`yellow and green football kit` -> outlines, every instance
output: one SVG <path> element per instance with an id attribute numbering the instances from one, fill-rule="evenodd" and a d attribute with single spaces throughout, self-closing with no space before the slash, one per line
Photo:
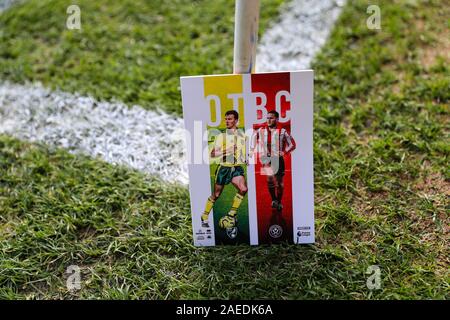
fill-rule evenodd
<path id="1" fill-rule="evenodd" d="M 216 138 L 214 144 L 214 148 L 221 151 L 221 155 L 218 160 L 219 164 L 215 173 L 215 183 L 221 185 L 229 184 L 234 177 L 239 176 L 244 176 L 244 170 L 241 165 L 246 163 L 246 138 L 242 130 L 235 130 L 233 133 L 231 130 L 227 130 L 227 132 L 219 134 Z M 232 149 L 233 151 L 226 154 L 223 153 L 228 149 Z"/>
<path id="2" fill-rule="evenodd" d="M 238 129 L 233 131 L 229 130 L 216 136 L 214 144 L 214 150 L 220 150 L 220 155 L 217 160 L 219 164 L 215 172 L 215 184 L 222 185 L 226 185 L 230 183 L 234 177 L 240 176 L 244 176 L 244 170 L 242 166 L 246 161 L 246 138 L 244 132 Z M 243 196 L 237 193 L 234 198 L 230 212 L 228 214 L 233 221 L 221 221 L 220 225 L 224 228 L 234 226 L 236 221 L 235 216 L 237 215 L 237 211 L 243 199 Z M 205 209 L 202 215 L 202 222 L 206 221 L 213 206 L 215 201 L 209 197 L 206 202 Z M 233 151 L 227 153 L 225 152 L 230 149 Z"/>

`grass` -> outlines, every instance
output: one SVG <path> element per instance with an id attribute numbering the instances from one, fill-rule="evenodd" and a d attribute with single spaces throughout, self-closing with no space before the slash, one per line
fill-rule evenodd
<path id="1" fill-rule="evenodd" d="M 209 248 L 192 247 L 188 194 L 185 188 L 165 183 L 131 170 L 39 145 L 0 136 L 0 297 L 8 299 L 25 298 L 104 298 L 177 299 L 181 298 L 366 299 L 447 299 L 449 294 L 449 225 L 448 208 L 449 184 L 449 71 L 448 50 L 449 6 L 443 6 L 441 1 L 382 1 L 382 30 L 368 30 L 365 25 L 367 2 L 349 1 L 329 41 L 314 63 L 316 73 L 315 122 L 315 190 L 317 242 L 310 246 L 286 245 L 251 247 L 245 245 Z M 67 292 L 65 269 L 74 263 L 82 269 L 82 290 Z M 45 66 L 40 77 L 55 70 L 55 81 L 80 81 L 71 74 L 77 66 Z M 381 267 L 381 289 L 368 290 L 366 270 L 371 264 Z M 223 56 L 212 55 L 205 72 L 216 72 Z M 50 13 L 50 8 L 36 4 L 16 8 L 25 16 L 31 9 L 40 7 L 43 15 Z M 11 29 L 17 21 L 11 11 L 0 18 Z M 38 77 L 35 72 L 27 73 L 20 79 L 6 74 L 3 67 L 3 77 L 19 81 Z M 6 48 L 1 46 L 2 65 L 20 63 L 14 58 L 4 59 Z M 166 84 L 175 101 L 176 83 Z M 93 81 L 92 90 L 103 92 L 102 85 Z M 33 55 L 26 50 L 19 53 L 20 60 Z M 187 66 L 188 73 L 196 73 L 198 69 Z M 53 32 L 50 28 L 43 33 L 50 37 Z M 202 57 L 181 57 L 195 61 Z M 67 72 L 67 79 L 63 79 L 59 72 Z M 232 50 L 227 45 L 222 50 Z"/>
<path id="2" fill-rule="evenodd" d="M 234 2 L 227 0 L 208 1 L 204 0 L 151 0 L 94 1 L 84 0 L 31 0 L 0 15 L 0 77 L 16 82 L 38 81 L 51 88 L 91 95 L 102 100 L 119 100 L 129 104 L 137 104 L 150 109 L 161 109 L 181 116 L 181 103 L 179 87 L 179 76 L 186 75 L 232 73 L 234 17 Z M 262 0 L 261 33 L 270 20 L 277 16 L 278 9 L 283 0 Z M 73 4 L 79 5 L 81 12 L 81 30 L 66 29 L 67 7 Z"/>

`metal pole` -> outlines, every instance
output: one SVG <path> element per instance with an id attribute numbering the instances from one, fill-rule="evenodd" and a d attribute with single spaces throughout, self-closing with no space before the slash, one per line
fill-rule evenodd
<path id="1" fill-rule="evenodd" d="M 255 73 L 256 49 L 258 38 L 260 0 L 236 0 L 235 19 L 234 51 L 234 62 L 233 71 L 235 74 L 250 73 Z"/>

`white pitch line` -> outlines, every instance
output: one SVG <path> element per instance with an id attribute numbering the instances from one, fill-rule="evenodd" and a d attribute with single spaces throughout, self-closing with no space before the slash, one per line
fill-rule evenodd
<path id="1" fill-rule="evenodd" d="M 100 102 L 90 97 L 56 91 L 51 91 L 37 84 L 23 85 L 0 82 L 0 132 L 25 140 L 43 142 L 49 145 L 66 148 L 73 153 L 80 153 L 95 157 L 99 157 L 105 161 L 116 164 L 125 165 L 152 175 L 156 175 L 169 182 L 188 184 L 184 127 L 182 119 L 159 111 L 149 111 L 137 106 L 129 107 L 119 102 Z M 281 22 L 271 27 L 263 37 L 259 50 L 257 68 L 264 71 L 285 70 L 296 70 L 308 67 L 314 55 L 325 42 L 343 4 L 342 0 L 294 0 L 284 8 L 281 17 Z"/>
<path id="2" fill-rule="evenodd" d="M 294 0 L 289 2 L 282 8 L 280 22 L 269 28 L 262 37 L 257 56 L 256 67 L 258 72 L 280 71 L 306 69 L 310 67 L 311 62 L 320 49 L 325 43 L 346 1 L 346 0 Z"/>
<path id="3" fill-rule="evenodd" d="M 7 9 L 15 3 L 16 3 L 21 0 L 0 0 L 0 12 L 1 12 Z"/>
<path id="4" fill-rule="evenodd" d="M 108 162 L 128 166 L 153 175 L 158 175 L 170 182 L 187 183 L 187 166 L 184 160 L 185 140 L 182 119 L 160 112 L 148 111 L 138 106 L 129 107 L 119 102 L 114 103 L 100 102 L 92 98 L 58 91 L 54 92 L 37 85 L 23 85 L 4 83 L 0 85 L 0 133 L 8 134 L 21 139 L 32 141 L 40 141 L 52 145 L 65 148 L 74 153 L 80 152 L 92 156 L 97 156 Z"/>

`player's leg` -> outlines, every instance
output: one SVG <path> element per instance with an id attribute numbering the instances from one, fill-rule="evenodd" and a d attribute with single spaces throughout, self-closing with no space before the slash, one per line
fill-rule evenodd
<path id="1" fill-rule="evenodd" d="M 283 207 L 282 204 L 282 200 L 284 188 L 284 184 L 285 164 L 284 160 L 281 156 L 279 159 L 279 166 L 278 171 L 275 176 L 275 179 L 277 183 L 277 194 L 278 210 L 281 211 Z"/>
<path id="2" fill-rule="evenodd" d="M 232 228 L 236 226 L 237 222 L 237 212 L 244 198 L 244 197 L 248 190 L 245 179 L 243 169 L 236 169 L 239 170 L 239 175 L 234 176 L 231 180 L 231 182 L 237 190 L 237 192 L 233 200 L 231 208 L 229 212 L 226 216 L 222 217 L 219 224 L 222 228 Z"/>
<path id="3" fill-rule="evenodd" d="M 277 181 L 275 178 L 274 166 L 273 162 L 274 162 L 272 157 L 271 160 L 264 168 L 264 174 L 266 175 L 267 183 L 268 190 L 270 194 L 272 202 L 272 208 L 277 208 L 278 206 L 277 193 Z"/>
<path id="4" fill-rule="evenodd" d="M 283 208 L 282 204 L 282 200 L 284 188 L 284 176 L 282 175 L 277 175 L 275 179 L 276 179 L 277 183 L 277 197 L 278 207 L 277 209 L 281 211 L 282 207 Z"/>
<path id="5" fill-rule="evenodd" d="M 237 193 L 243 197 L 244 197 L 248 190 L 245 178 L 243 175 L 239 175 L 232 178 L 231 182 L 235 187 L 237 189 Z"/>
<path id="6" fill-rule="evenodd" d="M 246 183 L 245 177 L 243 176 L 235 176 L 237 177 L 233 177 L 232 181 L 231 181 L 237 190 L 237 192 L 233 200 L 232 206 L 229 215 L 234 216 L 236 216 L 238 208 L 239 208 L 244 198 L 244 197 L 248 190 Z"/>
<path id="7" fill-rule="evenodd" d="M 224 185 L 221 185 L 216 183 L 214 187 L 214 191 L 211 195 L 207 200 L 206 202 L 205 209 L 201 217 L 202 222 L 202 226 L 206 227 L 210 227 L 207 221 L 210 213 L 213 207 L 215 202 L 220 196 L 224 188 Z"/>
<path id="8" fill-rule="evenodd" d="M 271 196 L 272 202 L 272 207 L 277 207 L 277 200 L 278 202 L 277 195 L 277 180 L 276 180 L 274 175 L 267 175 L 267 184 L 269 192 Z"/>
<path id="9" fill-rule="evenodd" d="M 211 198 L 215 201 L 219 198 L 221 194 L 224 189 L 225 185 L 217 184 L 217 182 L 214 186 L 214 191 L 212 195 L 211 194 Z"/>

